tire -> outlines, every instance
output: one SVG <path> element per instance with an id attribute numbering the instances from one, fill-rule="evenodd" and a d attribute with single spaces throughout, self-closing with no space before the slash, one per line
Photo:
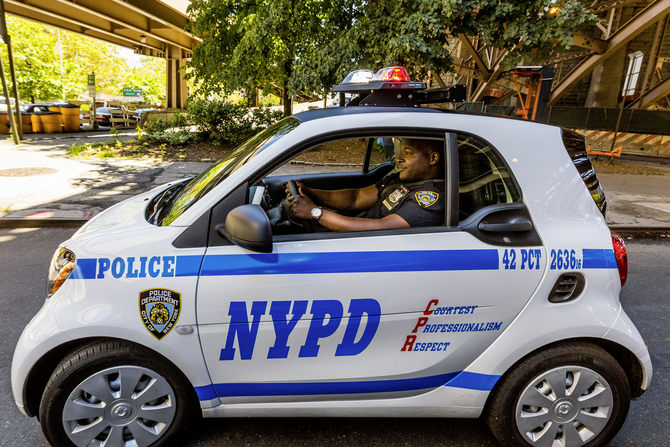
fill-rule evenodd
<path id="1" fill-rule="evenodd" d="M 554 346 L 534 353 L 510 369 L 497 384 L 489 399 L 486 417 L 489 427 L 498 440 L 505 446 L 542 447 L 556 445 L 564 447 L 590 447 L 605 446 L 617 433 L 625 421 L 630 405 L 630 386 L 625 372 L 613 357 L 601 348 L 587 342 L 573 342 Z"/>
<path id="2" fill-rule="evenodd" d="M 39 418 L 44 435 L 53 446 L 73 446 L 104 445 L 108 447 L 122 446 L 134 439 L 138 447 L 173 445 L 178 433 L 182 433 L 199 408 L 193 388 L 176 366 L 145 347 L 124 341 L 107 341 L 85 346 L 67 356 L 54 370 L 44 390 L 39 409 Z"/>

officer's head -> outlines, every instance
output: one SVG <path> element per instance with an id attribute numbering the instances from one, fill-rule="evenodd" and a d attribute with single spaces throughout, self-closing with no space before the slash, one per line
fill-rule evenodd
<path id="1" fill-rule="evenodd" d="M 396 161 L 400 179 L 405 182 L 414 182 L 436 178 L 444 178 L 444 163 L 443 159 L 444 151 L 444 140 L 438 140 L 403 138 L 401 141 L 400 153 Z"/>

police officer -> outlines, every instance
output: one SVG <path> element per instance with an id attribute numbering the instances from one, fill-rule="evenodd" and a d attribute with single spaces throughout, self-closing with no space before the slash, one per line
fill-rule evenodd
<path id="1" fill-rule="evenodd" d="M 349 189 L 332 191 L 312 189 L 300 182 L 296 182 L 301 195 L 289 197 L 290 209 L 294 216 L 303 220 L 312 219 L 331 231 L 356 231 L 442 225 L 444 221 L 444 142 L 436 140 L 414 139 L 404 138 L 401 144 L 401 150 L 396 162 L 398 172 L 386 177 L 377 183 L 361 189 Z M 321 208 L 323 207 L 349 213 L 369 210 L 365 217 L 349 217 Z"/>

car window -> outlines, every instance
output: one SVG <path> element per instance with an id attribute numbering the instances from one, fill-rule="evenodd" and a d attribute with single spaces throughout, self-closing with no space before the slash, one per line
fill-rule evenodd
<path id="1" fill-rule="evenodd" d="M 186 184 L 181 190 L 170 197 L 169 202 L 163 205 L 163 210 L 156 218 L 158 225 L 165 226 L 170 224 L 185 211 L 223 181 L 231 174 L 272 144 L 298 127 L 300 121 L 292 117 L 287 117 L 248 140 L 236 149 Z"/>
<path id="2" fill-rule="evenodd" d="M 487 206 L 499 204 L 512 203 L 518 201 L 520 196 L 508 170 L 495 150 L 478 138 L 466 135 L 458 135 L 459 176 L 459 220 L 463 220 L 478 210 Z"/>
<path id="3" fill-rule="evenodd" d="M 287 196 L 287 182 L 292 179 L 303 183 L 313 190 L 330 191 L 357 190 L 376 185 L 379 192 L 376 202 L 372 201 L 366 208 L 337 208 L 337 202 L 320 202 L 317 193 L 314 203 L 344 216 L 380 219 L 394 213 L 401 217 L 412 227 L 444 226 L 446 203 L 444 169 L 440 170 L 438 177 L 429 177 L 422 180 L 403 180 L 394 168 L 394 156 L 396 151 L 400 152 L 403 137 L 380 137 L 375 135 L 363 138 L 342 139 L 319 144 L 299 154 L 267 174 L 262 181 L 250 186 L 247 203 L 261 205 L 268 215 L 274 235 L 300 234 L 306 232 L 298 220 L 293 219 L 285 203 Z M 437 145 L 444 152 L 444 138 L 410 138 L 415 141 L 422 140 L 428 144 Z M 323 233 L 332 231 L 315 223 L 313 227 L 315 232 Z M 443 168 L 445 162 L 442 154 Z"/>
<path id="4" fill-rule="evenodd" d="M 338 172 L 361 172 L 364 164 L 366 148 L 366 139 L 351 139 L 332 141 L 321 144 L 302 153 L 285 164 L 279 167 L 270 174 L 270 176 L 277 176 L 299 174 L 314 174 Z"/>

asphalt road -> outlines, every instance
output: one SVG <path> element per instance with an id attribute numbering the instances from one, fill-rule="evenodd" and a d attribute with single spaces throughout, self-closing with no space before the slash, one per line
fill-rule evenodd
<path id="1" fill-rule="evenodd" d="M 485 447 L 499 445 L 481 420 L 405 419 L 328 419 L 324 418 L 262 419 L 250 418 L 204 420 L 190 432 L 184 447 L 263 446 L 442 446 Z M 627 240 L 630 276 L 621 296 L 624 307 L 641 332 L 650 350 L 654 367 L 654 375 L 651 388 L 646 394 L 632 404 L 627 421 L 611 445 L 615 447 L 670 446 L 670 269 L 670 241 Z M 35 447 L 49 446 L 42 435 L 37 419 L 23 417 L 14 405 L 10 387 L 10 365 L 15 345 L 23 328 L 43 303 L 47 265 L 58 244 L 74 233 L 75 229 L 51 228 L 25 229 L 0 229 L 0 395 L 0 446 Z"/>

